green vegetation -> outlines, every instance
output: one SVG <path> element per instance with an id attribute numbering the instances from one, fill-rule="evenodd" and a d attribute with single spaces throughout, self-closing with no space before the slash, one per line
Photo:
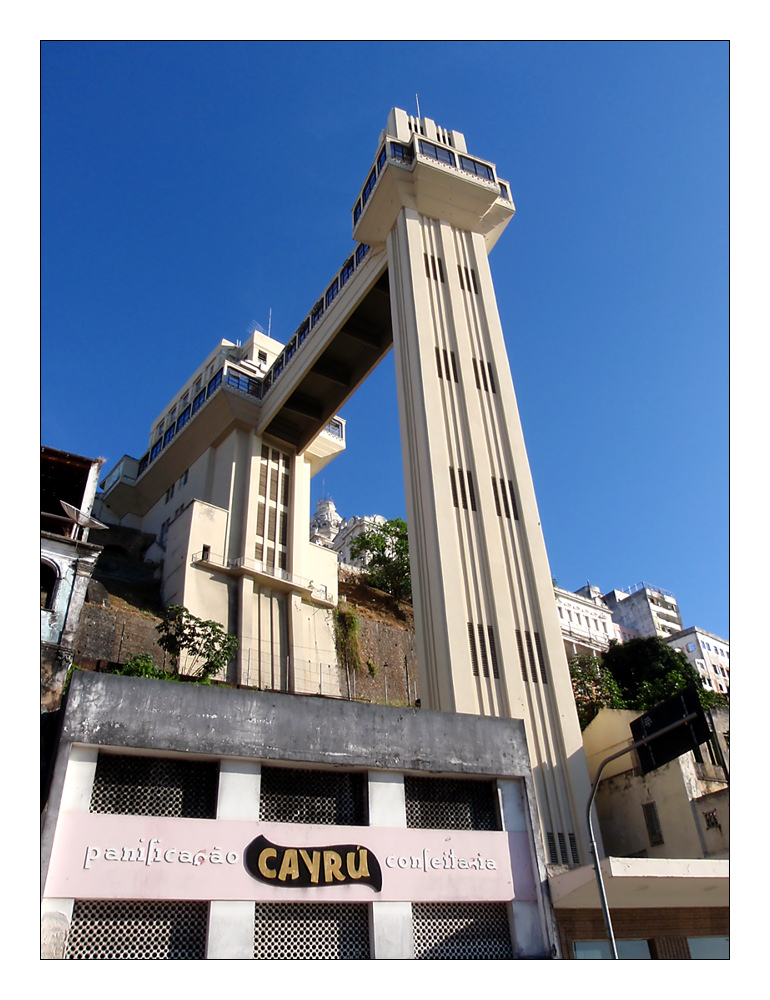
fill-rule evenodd
<path id="1" fill-rule="evenodd" d="M 682 654 L 657 637 L 631 639 L 622 645 L 613 639 L 608 650 L 598 659 L 594 656 L 578 656 L 570 659 L 569 666 L 581 729 L 585 729 L 602 708 L 627 709 L 644 712 L 689 686 L 695 685 L 703 708 L 727 706 L 727 697 L 704 689 L 696 671 Z"/>
<path id="2" fill-rule="evenodd" d="M 204 621 L 193 616 L 184 607 L 175 605 L 164 610 L 161 619 L 156 628 L 160 635 L 158 643 L 171 657 L 171 669 L 165 669 L 156 665 L 151 655 L 145 653 L 135 656 L 118 667 L 114 672 L 120 675 L 172 681 L 190 681 L 206 684 L 225 668 L 238 649 L 238 639 L 225 632 L 224 628 L 215 621 Z M 185 673 L 179 673 L 180 662 L 184 653 Z"/>
<path id="3" fill-rule="evenodd" d="M 174 605 L 164 610 L 161 620 L 156 628 L 160 635 L 158 643 L 172 658 L 173 672 L 179 674 L 180 659 L 184 653 L 185 673 L 199 680 L 208 680 L 224 670 L 237 651 L 238 643 L 236 637 L 228 634 L 220 624 L 212 620 L 204 621 L 192 615 L 182 606 Z"/>
<path id="4" fill-rule="evenodd" d="M 338 606 L 333 612 L 335 643 L 340 663 L 345 666 L 346 670 L 357 670 L 361 668 L 359 630 L 360 632 L 360 621 L 352 611 Z"/>
<path id="5" fill-rule="evenodd" d="M 363 576 L 364 582 L 370 586 L 390 594 L 398 600 L 412 601 L 407 524 L 402 518 L 392 519 L 381 525 L 374 525 L 356 537 L 351 544 L 351 555 L 355 558 L 366 557 L 366 565 Z"/>

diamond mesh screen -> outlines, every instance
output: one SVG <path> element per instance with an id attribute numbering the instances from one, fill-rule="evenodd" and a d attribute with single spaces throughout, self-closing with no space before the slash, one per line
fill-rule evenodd
<path id="1" fill-rule="evenodd" d="M 66 957 L 72 959 L 205 959 L 208 904 L 204 902 L 184 902 L 75 900 Z"/>
<path id="2" fill-rule="evenodd" d="M 405 775 L 405 788 L 407 827 L 414 828 L 477 830 L 500 830 L 496 803 L 496 787 L 494 781 L 417 777 Z"/>
<path id="3" fill-rule="evenodd" d="M 256 903 L 255 908 L 254 941 L 254 959 L 350 959 L 357 960 L 370 959 L 368 908 L 365 904 L 280 903 Z"/>
<path id="4" fill-rule="evenodd" d="M 512 959 L 513 955 L 506 904 L 500 903 L 413 903 L 412 908 L 416 959 L 457 960 L 468 959 Z"/>
<path id="5" fill-rule="evenodd" d="M 216 818 L 218 778 L 218 762 L 204 762 L 125 755 L 99 754 L 90 806 L 90 812 L 103 813 L 201 818 Z"/>
<path id="6" fill-rule="evenodd" d="M 366 825 L 365 786 L 363 774 L 295 769 L 262 767 L 261 775 L 260 820 L 267 822 L 284 822 L 326 825 Z"/>

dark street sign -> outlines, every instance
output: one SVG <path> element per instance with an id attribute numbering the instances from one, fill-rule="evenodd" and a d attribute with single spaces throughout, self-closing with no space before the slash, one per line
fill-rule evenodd
<path id="1" fill-rule="evenodd" d="M 658 768 L 709 740 L 710 732 L 695 686 L 691 686 L 656 706 L 629 724 L 635 742 L 652 737 L 661 730 L 694 713 L 696 717 L 687 723 L 681 725 L 637 748 L 642 774 L 646 774 Z"/>

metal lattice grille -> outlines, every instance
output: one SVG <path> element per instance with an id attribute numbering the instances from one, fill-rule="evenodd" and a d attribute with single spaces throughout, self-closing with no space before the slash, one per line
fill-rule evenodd
<path id="1" fill-rule="evenodd" d="M 326 825 L 366 825 L 364 774 L 296 769 L 263 767 L 261 773 L 260 820 L 267 822 L 284 822 Z"/>
<path id="2" fill-rule="evenodd" d="M 513 955 L 507 909 L 505 903 L 414 903 L 412 907 L 415 948 L 415 958 L 445 960 L 460 959 L 512 959 Z"/>
<path id="3" fill-rule="evenodd" d="M 255 908 L 254 941 L 254 959 L 349 959 L 358 960 L 370 958 L 368 911 L 367 904 L 279 903 L 256 903 Z"/>
<path id="4" fill-rule="evenodd" d="M 181 902 L 90 900 L 75 900 L 67 947 L 67 959 L 205 959 L 208 903 L 199 901 Z"/>
<path id="5" fill-rule="evenodd" d="M 99 754 L 90 806 L 90 812 L 132 815 L 144 815 L 201 818 L 216 818 L 216 809 L 218 782 L 218 763 L 191 761 L 127 755 Z"/>
<path id="6" fill-rule="evenodd" d="M 413 828 L 479 830 L 500 830 L 496 805 L 495 783 L 491 781 L 416 777 L 405 775 L 405 788 L 407 827 Z"/>

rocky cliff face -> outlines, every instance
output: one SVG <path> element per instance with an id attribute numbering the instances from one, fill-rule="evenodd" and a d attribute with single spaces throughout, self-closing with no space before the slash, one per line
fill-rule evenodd
<path id="1" fill-rule="evenodd" d="M 349 671 L 341 686 L 351 700 L 394 705 L 414 705 L 420 698 L 415 649 L 412 606 L 355 581 L 340 581 L 341 606 L 352 612 L 359 621 L 360 669 Z M 110 592 L 108 606 L 101 602 L 84 604 L 77 640 L 74 662 L 78 667 L 94 670 L 110 669 L 140 654 L 149 654 L 160 667 L 164 665 L 164 652 L 158 645 L 155 627 L 160 619 Z M 110 582 L 105 581 L 108 590 L 112 590 Z"/>

